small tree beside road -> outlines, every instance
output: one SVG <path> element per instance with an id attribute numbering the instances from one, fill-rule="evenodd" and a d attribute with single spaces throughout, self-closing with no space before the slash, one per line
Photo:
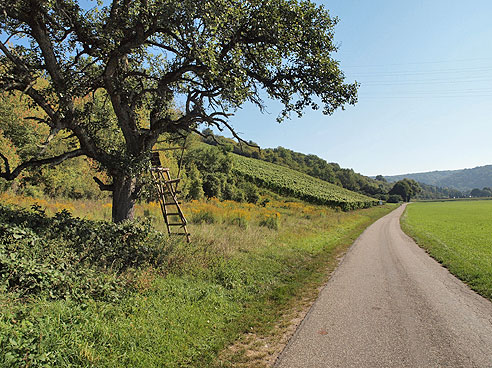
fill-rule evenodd
<path id="1" fill-rule="evenodd" d="M 414 180 L 405 178 L 405 179 L 398 181 L 394 184 L 392 188 L 389 192 L 389 195 L 400 195 L 405 202 L 409 202 L 411 198 L 421 192 L 421 188 L 419 184 Z"/>

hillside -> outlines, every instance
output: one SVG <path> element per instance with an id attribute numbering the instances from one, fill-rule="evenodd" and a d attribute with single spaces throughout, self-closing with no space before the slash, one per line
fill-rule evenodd
<path id="1" fill-rule="evenodd" d="M 214 135 L 211 130 L 204 130 L 205 139 L 202 136 L 202 142 L 210 146 L 218 147 L 241 156 L 264 161 L 271 163 L 300 172 L 357 193 L 378 199 L 384 200 L 388 200 L 388 193 L 393 184 L 356 173 L 353 169 L 341 168 L 339 164 L 327 161 L 313 154 L 306 154 L 294 151 L 283 147 L 258 149 L 222 136 Z M 468 189 L 463 193 L 457 189 L 449 188 L 446 186 L 437 186 L 424 183 L 417 179 L 421 184 L 422 190 L 417 197 L 421 199 L 456 198 L 464 197 L 468 195 Z M 254 142 L 250 141 L 249 144 L 256 145 Z"/>
<path id="2" fill-rule="evenodd" d="M 245 177 L 261 187 L 263 187 L 282 195 L 292 196 L 313 203 L 339 207 L 345 210 L 350 210 L 369 207 L 377 203 L 377 200 L 358 193 L 347 190 L 338 186 L 289 168 L 264 161 L 233 154 L 233 170 L 240 175 Z"/>
<path id="3" fill-rule="evenodd" d="M 237 142 L 232 139 L 221 136 L 215 135 L 209 130 L 204 130 L 204 133 L 207 137 L 203 139 L 204 143 L 214 146 L 221 145 L 230 147 L 231 151 L 238 155 L 253 158 L 289 168 L 291 169 L 339 186 L 354 192 L 380 199 L 383 199 L 389 188 L 385 183 L 357 173 L 353 169 L 341 168 L 338 163 L 329 162 L 313 154 L 306 154 L 294 151 L 283 147 L 258 149 L 258 147 L 251 147 Z M 250 144 L 256 145 L 254 142 L 250 141 Z"/>
<path id="4" fill-rule="evenodd" d="M 440 187 L 449 187 L 464 191 L 468 191 L 474 188 L 492 187 L 492 165 L 487 165 L 468 169 L 457 170 L 437 171 L 389 176 L 385 176 L 386 180 L 393 182 L 406 178 L 413 179 L 419 182 Z"/>

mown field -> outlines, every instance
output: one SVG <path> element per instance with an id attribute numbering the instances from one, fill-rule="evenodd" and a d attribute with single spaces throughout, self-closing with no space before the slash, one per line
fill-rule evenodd
<path id="1" fill-rule="evenodd" d="M 482 295 L 492 300 L 492 201 L 468 201 L 413 203 L 408 206 L 402 220 L 402 227 L 405 232 L 416 240 L 418 244 L 424 248 L 437 260 L 451 271 L 455 275 L 465 282 L 473 289 Z"/>
<path id="2" fill-rule="evenodd" d="M 355 192 L 350 191 L 322 180 L 294 170 L 267 162 L 237 155 L 234 155 L 234 161 L 233 170 L 249 179 L 259 186 L 268 189 L 281 195 L 296 197 L 311 203 L 327 205 L 334 207 L 339 207 L 344 210 L 351 210 L 361 208 L 366 208 L 376 204 L 378 201 L 374 199 Z"/>
<path id="3" fill-rule="evenodd" d="M 151 221 L 158 225 L 158 206 L 152 203 L 139 205 L 137 212 L 141 218 L 137 223 L 116 225 L 102 220 L 110 209 L 104 201 L 57 202 L 2 194 L 0 212 L 0 367 L 263 367 L 265 357 L 276 353 L 275 346 L 289 320 L 281 320 L 307 296 L 315 298 L 316 287 L 326 279 L 327 269 L 335 266 L 337 258 L 368 225 L 395 207 L 385 206 L 346 212 L 299 202 L 272 200 L 263 206 L 216 200 L 186 203 L 185 208 L 191 223 L 192 243 L 187 245 L 178 239 L 171 239 L 152 228 Z M 248 350 L 260 348 L 260 353 L 250 354 Z M 8 202 L 22 204 L 25 209 L 13 206 Z M 81 218 L 74 217 L 66 210 L 71 210 Z"/>

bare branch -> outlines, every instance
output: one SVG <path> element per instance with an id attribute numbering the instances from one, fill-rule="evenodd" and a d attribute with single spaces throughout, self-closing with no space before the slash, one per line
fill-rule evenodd
<path id="1" fill-rule="evenodd" d="M 54 137 L 59 133 L 60 130 L 61 129 L 55 126 L 56 127 L 52 127 L 49 134 L 44 143 L 43 142 L 40 146 L 42 149 L 38 156 L 40 156 L 44 154 L 47 149 L 49 144 Z"/>
<path id="2" fill-rule="evenodd" d="M 211 138 L 218 144 L 216 145 L 224 145 L 216 139 L 215 135 L 211 134 L 204 134 L 197 129 L 191 129 L 191 131 L 206 139 Z"/>
<path id="3" fill-rule="evenodd" d="M 203 116 L 203 121 L 218 128 L 219 130 L 223 130 L 220 124 L 226 127 L 227 129 L 240 144 L 244 144 L 250 147 L 256 148 L 259 150 L 261 150 L 259 146 L 252 144 L 241 138 L 235 130 L 226 120 L 215 117 L 218 116 L 222 116 L 227 117 L 233 115 L 221 112 L 217 112 L 210 115 Z"/>
<path id="4" fill-rule="evenodd" d="M 150 41 L 147 41 L 143 44 L 146 44 L 157 47 L 170 52 L 174 53 L 174 54 L 182 56 L 182 52 L 181 54 L 179 51 L 172 47 L 161 43 L 149 40 Z"/>

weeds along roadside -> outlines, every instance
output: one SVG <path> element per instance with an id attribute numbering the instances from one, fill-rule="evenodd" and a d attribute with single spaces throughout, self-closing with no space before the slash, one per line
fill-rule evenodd
<path id="1" fill-rule="evenodd" d="M 29 230 L 27 223 L 4 227 L 3 247 L 10 246 L 8 254 L 23 251 L 23 257 L 12 261 L 21 263 L 31 279 L 26 287 L 31 291 L 22 295 L 20 280 L 3 280 L 0 292 L 0 351 L 4 352 L 0 366 L 65 366 L 202 367 L 216 365 L 218 353 L 247 331 L 267 331 L 279 316 L 272 312 L 286 306 L 305 284 L 319 275 L 333 250 L 355 238 L 368 224 L 390 210 L 382 207 L 346 213 L 298 202 L 271 201 L 263 207 L 211 200 L 187 204 L 185 210 L 190 220 L 193 241 L 191 245 L 173 241 L 165 241 L 143 224 L 125 228 L 102 225 L 104 238 L 81 232 L 85 228 L 89 232 L 92 222 L 84 220 L 75 220 L 67 214 L 59 216 L 56 225 L 38 209 L 28 220 L 38 219 L 39 225 L 50 229 L 50 237 L 45 237 L 42 231 Z M 104 204 L 84 201 L 85 205 L 72 202 L 75 212 L 87 207 L 96 217 L 98 208 L 105 212 Z M 149 205 L 138 209 L 148 217 L 159 216 L 158 206 Z M 81 258 L 95 250 L 109 250 L 115 254 L 106 255 Z M 52 203 L 63 209 L 68 203 Z M 235 356 L 222 364 L 234 364 Z M 140 261 L 132 264 L 135 254 Z M 85 266 L 77 269 L 77 262 Z"/>

